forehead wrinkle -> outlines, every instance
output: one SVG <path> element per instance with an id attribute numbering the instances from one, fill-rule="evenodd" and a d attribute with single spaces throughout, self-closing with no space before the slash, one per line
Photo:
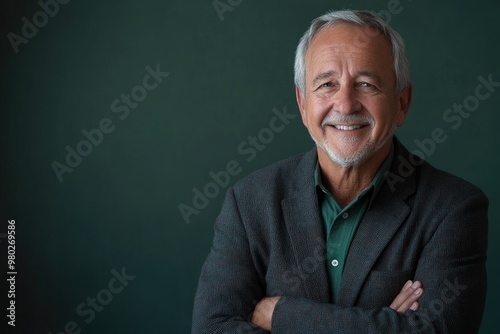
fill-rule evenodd
<path id="1" fill-rule="evenodd" d="M 317 50 L 309 54 L 307 70 L 311 76 L 314 76 L 311 81 L 314 85 L 319 81 L 332 77 L 339 77 L 343 76 L 344 71 L 351 73 L 353 78 L 366 77 L 371 78 L 381 85 L 385 82 L 382 75 L 375 69 L 377 67 L 375 59 L 365 52 L 345 51 L 329 44 L 323 46 L 319 46 Z M 361 60 L 361 63 L 356 61 Z"/>
<path id="2" fill-rule="evenodd" d="M 378 84 L 382 84 L 383 82 L 382 78 L 377 72 L 368 70 L 361 70 L 356 73 L 356 77 L 367 77 L 371 78 L 377 82 Z"/>
<path id="3" fill-rule="evenodd" d="M 319 73 L 313 80 L 313 84 L 315 84 L 318 82 L 328 78 L 338 76 L 338 72 L 337 72 L 333 70 L 329 70 Z"/>
<path id="4" fill-rule="evenodd" d="M 330 45 L 321 45 L 316 49 L 309 51 L 306 56 L 306 68 L 312 72 L 317 72 L 314 70 L 320 69 L 321 72 L 327 72 L 330 67 L 337 65 L 341 65 L 338 69 L 330 70 L 336 74 L 340 73 L 337 71 L 343 71 L 344 65 L 348 65 L 352 61 L 363 57 L 365 53 L 360 50 L 348 50 L 338 46 L 334 46 Z"/>

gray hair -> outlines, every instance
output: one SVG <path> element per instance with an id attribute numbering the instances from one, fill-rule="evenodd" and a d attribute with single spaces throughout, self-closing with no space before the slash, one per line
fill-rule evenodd
<path id="1" fill-rule="evenodd" d="M 398 94 L 410 85 L 410 77 L 408 60 L 406 54 L 404 42 L 400 34 L 393 29 L 379 16 L 368 11 L 343 10 L 345 11 L 331 11 L 324 15 L 313 20 L 310 27 L 301 38 L 296 51 L 294 70 L 295 84 L 304 95 L 305 93 L 306 83 L 305 78 L 306 74 L 305 63 L 306 54 L 313 39 L 322 29 L 333 26 L 338 23 L 350 23 L 358 26 L 374 28 L 390 42 L 392 50 L 394 69 L 396 79 L 395 84 L 395 93 Z"/>

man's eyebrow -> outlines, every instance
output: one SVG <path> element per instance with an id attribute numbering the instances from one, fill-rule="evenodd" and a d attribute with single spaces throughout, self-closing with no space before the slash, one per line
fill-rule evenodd
<path id="1" fill-rule="evenodd" d="M 359 77 L 363 77 L 363 76 L 371 78 L 377 82 L 377 84 L 381 84 L 382 83 L 382 79 L 378 73 L 371 71 L 359 71 L 356 76 Z"/>
<path id="2" fill-rule="evenodd" d="M 383 80 L 379 74 L 375 72 L 367 70 L 365 70 L 357 72 L 356 77 L 367 77 L 371 78 L 376 81 L 377 84 L 381 84 Z M 313 86 L 314 86 L 319 82 L 337 75 L 337 71 L 329 70 L 331 71 L 327 71 L 319 73 L 313 80 Z"/>
<path id="3" fill-rule="evenodd" d="M 313 84 L 314 86 L 319 82 L 336 75 L 338 73 L 335 71 L 332 70 L 324 72 L 318 74 L 313 80 Z"/>

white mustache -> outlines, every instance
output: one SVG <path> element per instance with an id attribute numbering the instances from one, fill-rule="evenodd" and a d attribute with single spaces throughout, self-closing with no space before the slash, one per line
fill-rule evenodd
<path id="1" fill-rule="evenodd" d="M 328 114 L 323 120 L 321 124 L 322 127 L 329 125 L 351 125 L 355 124 L 370 125 L 374 125 L 374 120 L 370 117 L 355 115 L 334 115 Z"/>

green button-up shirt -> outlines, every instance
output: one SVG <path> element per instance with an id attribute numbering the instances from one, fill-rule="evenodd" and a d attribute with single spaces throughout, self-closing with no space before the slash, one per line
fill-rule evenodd
<path id="1" fill-rule="evenodd" d="M 390 152 L 382 164 L 370 185 L 366 188 L 350 203 L 342 209 L 328 190 L 322 184 L 320 167 L 318 162 L 314 173 L 315 183 L 318 190 L 318 195 L 320 207 L 326 233 L 326 237 L 327 265 L 332 295 L 332 302 L 336 302 L 340 285 L 343 270 L 348 251 L 352 240 L 358 226 L 364 214 L 371 204 L 378 193 L 385 180 L 384 175 L 389 169 L 393 159 L 394 151 L 393 145 L 391 147 Z"/>

